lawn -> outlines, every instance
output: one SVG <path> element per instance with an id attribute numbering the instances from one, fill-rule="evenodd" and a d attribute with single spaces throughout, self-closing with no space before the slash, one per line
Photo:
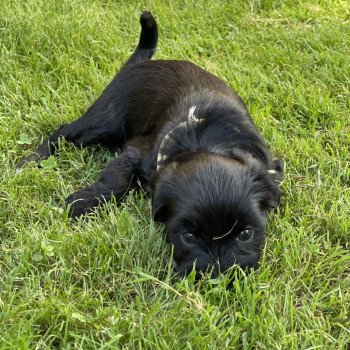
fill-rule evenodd
<path id="1" fill-rule="evenodd" d="M 0 331 L 0 349 L 350 349 L 350 159 L 350 65 L 350 3 L 345 0 L 233 0 L 139 1 L 77 0 L 0 0 Z M 112 78 L 136 46 L 139 33 L 138 15 L 142 9 L 151 10 L 158 18 L 160 37 L 156 58 L 186 59 L 194 62 L 226 80 L 244 99 L 251 114 L 274 154 L 285 160 L 285 176 L 282 184 L 283 196 L 280 209 L 270 217 L 260 268 L 249 275 L 236 271 L 233 285 L 228 286 L 228 276 L 212 280 L 207 276 L 195 284 L 191 275 L 184 280 L 173 279 L 163 229 L 151 221 L 150 204 L 144 193 L 131 193 L 121 205 L 109 204 L 88 219 L 71 222 L 64 207 L 64 199 L 72 192 L 94 181 L 107 162 L 118 154 L 103 149 L 91 148 L 79 149 L 62 142 L 60 152 L 38 167 L 32 163 L 18 173 L 15 164 L 61 124 L 74 120 L 85 111 Z"/>

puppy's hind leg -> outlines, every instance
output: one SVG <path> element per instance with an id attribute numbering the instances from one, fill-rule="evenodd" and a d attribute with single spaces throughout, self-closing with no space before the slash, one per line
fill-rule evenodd
<path id="1" fill-rule="evenodd" d="M 17 167 L 21 167 L 26 163 L 30 161 L 38 162 L 49 157 L 57 148 L 60 139 L 63 138 L 77 146 L 84 146 L 98 144 L 112 148 L 122 147 L 125 142 L 124 121 L 122 114 L 119 107 L 118 98 L 115 99 L 114 103 L 108 103 L 108 98 L 110 99 L 113 92 L 113 87 L 109 86 L 107 88 L 83 116 L 71 123 L 63 125 L 59 128 L 47 139 L 41 144 L 37 148 L 32 154 L 21 160 Z"/>
<path id="2" fill-rule="evenodd" d="M 30 155 L 22 160 L 18 165 L 19 168 L 29 161 L 38 162 L 43 159 L 47 158 L 56 150 L 60 137 L 77 145 L 85 145 L 100 144 L 112 148 L 122 147 L 126 140 L 124 125 L 124 114 L 123 112 L 124 102 L 120 95 L 124 87 L 119 84 L 118 75 L 113 80 L 107 87 L 102 94 L 81 118 L 69 124 L 61 126 Z M 157 24 L 153 16 L 148 12 L 142 12 L 140 18 L 141 28 L 142 28 L 138 45 L 135 51 L 124 65 L 127 66 L 150 60 L 156 49 L 158 34 Z"/>

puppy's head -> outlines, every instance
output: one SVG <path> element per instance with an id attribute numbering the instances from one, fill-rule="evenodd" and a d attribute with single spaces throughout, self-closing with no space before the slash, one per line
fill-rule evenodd
<path id="1" fill-rule="evenodd" d="M 186 163 L 169 165 L 160 171 L 152 182 L 154 220 L 164 223 L 166 227 L 167 241 L 173 245 L 173 255 L 176 271 L 181 275 L 185 275 L 191 271 L 194 265 L 199 277 L 200 272 L 211 271 L 213 277 L 237 264 L 244 269 L 255 268 L 258 264 L 260 252 L 264 241 L 264 231 L 268 210 L 277 207 L 280 193 L 275 180 L 276 170 L 270 171 L 254 160 L 245 164 L 226 157 L 209 154 L 201 154 Z"/>

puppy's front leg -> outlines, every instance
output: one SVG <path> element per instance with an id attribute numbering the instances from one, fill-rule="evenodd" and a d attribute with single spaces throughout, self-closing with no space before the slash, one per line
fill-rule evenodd
<path id="1" fill-rule="evenodd" d="M 100 178 L 93 184 L 85 188 L 70 195 L 66 200 L 67 205 L 69 205 L 69 213 L 70 217 L 76 217 L 91 212 L 100 204 L 104 204 L 110 201 L 113 195 L 118 202 L 131 190 L 138 186 L 138 182 L 137 180 L 141 163 L 141 152 L 137 147 L 128 146 L 117 159 L 111 162 L 101 174 Z"/>

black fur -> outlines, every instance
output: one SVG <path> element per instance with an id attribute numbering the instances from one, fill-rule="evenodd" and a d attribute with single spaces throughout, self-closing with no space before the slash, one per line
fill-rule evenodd
<path id="1" fill-rule="evenodd" d="M 140 184 L 151 193 L 155 220 L 165 224 L 167 239 L 174 247 L 174 257 L 176 269 L 180 274 L 187 274 L 194 266 L 199 272 L 211 269 L 214 275 L 237 264 L 244 268 L 256 268 L 264 238 L 264 231 L 268 211 L 277 207 L 280 195 L 278 185 L 282 172 L 281 162 L 272 158 L 264 141 L 258 132 L 242 100 L 224 81 L 187 61 L 149 61 L 155 51 L 157 42 L 157 24 L 150 13 L 143 12 L 140 19 L 142 30 L 138 47 L 121 70 L 97 100 L 82 117 L 72 123 L 61 127 L 30 156 L 21 162 L 44 159 L 52 153 L 57 146 L 59 138 L 63 138 L 77 145 L 101 144 L 113 148 L 123 148 L 123 153 L 106 168 L 97 182 L 67 197 L 71 217 L 75 217 L 91 211 L 101 203 L 109 201 L 113 195 L 119 201 L 129 191 Z"/>

